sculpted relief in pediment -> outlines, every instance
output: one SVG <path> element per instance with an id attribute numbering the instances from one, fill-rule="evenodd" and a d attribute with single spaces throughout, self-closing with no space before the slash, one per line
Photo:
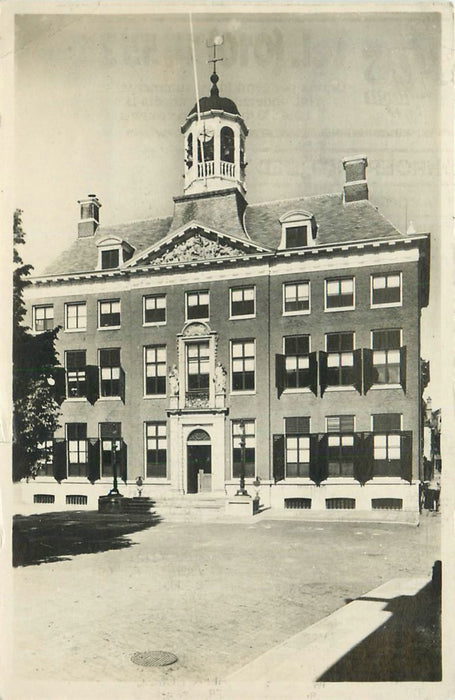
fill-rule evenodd
<path id="1" fill-rule="evenodd" d="M 243 253 L 239 250 L 229 245 L 223 244 L 218 240 L 209 238 L 198 233 L 190 237 L 176 244 L 176 245 L 153 260 L 154 263 L 163 264 L 179 262 L 188 262 L 200 260 L 214 259 L 221 257 L 229 257 L 238 256 Z"/>

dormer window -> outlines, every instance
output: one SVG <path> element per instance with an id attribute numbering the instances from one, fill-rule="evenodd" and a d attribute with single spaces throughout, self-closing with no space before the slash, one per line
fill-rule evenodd
<path id="1" fill-rule="evenodd" d="M 290 249 L 306 247 L 313 245 L 317 229 L 314 217 L 311 213 L 302 211 L 289 212 L 279 219 L 282 227 L 282 234 L 279 249 Z"/>
<path id="2" fill-rule="evenodd" d="M 122 264 L 131 258 L 135 249 L 126 242 L 116 237 L 111 237 L 99 241 L 97 244 L 99 250 L 98 263 L 98 270 L 110 270 L 119 268 Z"/>

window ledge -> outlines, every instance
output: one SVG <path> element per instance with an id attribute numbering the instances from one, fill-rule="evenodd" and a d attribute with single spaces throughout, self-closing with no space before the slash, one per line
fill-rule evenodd
<path id="1" fill-rule="evenodd" d="M 357 391 L 355 387 L 353 385 L 349 386 L 329 386 L 325 389 L 324 393 L 330 392 L 343 391 Z"/>
<path id="2" fill-rule="evenodd" d="M 392 302 L 388 303 L 376 304 L 371 303 L 369 307 L 373 309 L 376 308 L 383 308 L 396 307 L 400 307 L 403 305 L 401 300 L 400 302 Z"/>
<path id="3" fill-rule="evenodd" d="M 297 388 L 287 388 L 283 390 L 282 395 L 288 394 L 292 395 L 293 394 L 299 394 L 303 393 L 307 394 L 308 393 L 312 393 L 311 389 L 308 387 L 301 387 Z"/>
<path id="4" fill-rule="evenodd" d="M 230 395 L 233 396 L 252 395 L 256 395 L 256 390 L 232 390 L 231 388 Z"/>
<path id="5" fill-rule="evenodd" d="M 394 384 L 396 383 L 392 384 L 373 384 L 370 388 L 370 390 L 378 390 L 397 389 L 402 389 L 402 385 L 398 383 Z"/>
<path id="6" fill-rule="evenodd" d="M 83 402 L 87 401 L 87 397 L 66 397 L 65 401 L 73 403 Z"/>
<path id="7" fill-rule="evenodd" d="M 251 319 L 256 318 L 256 314 L 250 314 L 248 315 L 243 315 L 233 316 L 229 316 L 229 320 L 236 320 Z"/>
<path id="8" fill-rule="evenodd" d="M 187 318 L 185 319 L 185 323 L 204 322 L 208 322 L 210 321 L 210 317 L 205 317 L 201 318 Z"/>
<path id="9" fill-rule="evenodd" d="M 79 328 L 69 329 L 65 328 L 64 331 L 66 333 L 78 333 L 83 332 L 87 330 L 86 326 L 85 328 Z"/>
<path id="10" fill-rule="evenodd" d="M 306 315 L 310 315 L 311 312 L 310 308 L 309 310 L 289 311 L 287 312 L 283 310 L 282 312 L 282 316 L 293 316 Z"/>
<path id="11" fill-rule="evenodd" d="M 143 322 L 142 326 L 145 327 L 155 327 L 168 325 L 166 321 L 161 321 L 159 322 Z"/>
<path id="12" fill-rule="evenodd" d="M 118 396 L 102 396 L 98 397 L 97 401 L 122 401 L 122 397 Z"/>
<path id="13" fill-rule="evenodd" d="M 326 308 L 324 308 L 324 312 L 327 313 L 335 312 L 346 311 L 355 310 L 355 306 L 346 306 L 346 307 Z"/>
<path id="14" fill-rule="evenodd" d="M 121 326 L 119 325 L 117 326 L 108 326 L 98 327 L 97 330 L 102 331 L 116 330 L 121 329 Z"/>
<path id="15" fill-rule="evenodd" d="M 154 394 L 150 395 L 143 395 L 143 399 L 165 399 L 167 398 L 167 394 Z"/>

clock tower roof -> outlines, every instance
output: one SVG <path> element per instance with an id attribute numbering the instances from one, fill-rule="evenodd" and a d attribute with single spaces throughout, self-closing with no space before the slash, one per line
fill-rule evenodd
<path id="1" fill-rule="evenodd" d="M 217 84 L 219 78 L 218 74 L 214 72 L 211 76 L 212 88 L 211 86 L 210 96 L 199 98 L 199 110 L 201 114 L 212 110 L 220 110 L 235 115 L 240 115 L 240 114 L 236 105 L 231 99 L 219 96 L 219 90 Z M 188 117 L 197 113 L 197 104 L 195 104 L 188 114 Z"/>

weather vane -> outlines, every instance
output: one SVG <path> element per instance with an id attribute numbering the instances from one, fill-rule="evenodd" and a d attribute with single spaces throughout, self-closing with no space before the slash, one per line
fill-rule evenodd
<path id="1" fill-rule="evenodd" d="M 216 58 L 216 51 L 217 47 L 222 45 L 224 41 L 224 37 L 220 35 L 213 38 L 213 44 L 207 44 L 208 48 L 213 48 L 213 58 L 208 60 L 208 63 L 213 62 L 213 73 L 216 74 L 216 63 L 219 61 L 223 61 L 223 58 Z"/>

